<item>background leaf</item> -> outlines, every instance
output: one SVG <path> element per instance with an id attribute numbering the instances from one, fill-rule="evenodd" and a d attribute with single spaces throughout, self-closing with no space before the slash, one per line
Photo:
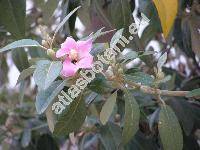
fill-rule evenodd
<path id="1" fill-rule="evenodd" d="M 177 118 L 175 114 L 171 108 L 169 106 L 165 105 L 166 106 L 161 106 L 161 108 L 159 118 L 159 123 L 158 127 L 160 136 L 164 150 L 182 150 L 183 148 L 183 137 L 181 128 Z"/>
<path id="2" fill-rule="evenodd" d="M 139 107 L 133 95 L 131 95 L 131 94 L 128 90 L 124 90 L 125 96 L 124 94 L 125 100 L 125 113 L 124 122 L 124 126 L 122 134 L 122 138 L 123 144 L 127 144 L 130 140 L 136 133 L 139 128 L 139 126 L 140 112 Z"/>
<path id="3" fill-rule="evenodd" d="M 1 23 L 5 26 L 8 32 L 9 32 L 17 39 L 23 38 L 25 34 L 25 26 L 26 2 L 25 0 L 18 0 L 16 3 L 16 0 L 1 0 L 0 3 L 0 19 Z"/>
<path id="4" fill-rule="evenodd" d="M 59 146 L 55 139 L 51 136 L 48 134 L 43 134 L 45 135 L 41 135 L 37 142 L 36 149 L 39 150 L 46 150 L 44 149 L 49 150 L 59 150 Z"/>
<path id="5" fill-rule="evenodd" d="M 116 101 L 117 95 L 117 91 L 111 95 L 106 101 L 104 104 L 100 113 L 100 121 L 101 121 L 103 125 L 105 125 L 109 119 L 109 118 L 113 111 Z"/>
<path id="6" fill-rule="evenodd" d="M 121 140 L 121 131 L 120 127 L 112 123 L 108 123 L 106 126 L 102 126 L 100 129 L 100 133 L 99 137 L 101 142 L 103 145 L 105 149 L 106 150 L 114 150 L 118 149 L 123 150 L 119 148 Z"/>
<path id="7" fill-rule="evenodd" d="M 167 53 L 165 52 L 159 59 L 157 65 L 158 69 L 162 69 L 162 66 L 166 63 L 167 59 Z"/>
<path id="8" fill-rule="evenodd" d="M 193 97 L 200 96 L 200 87 L 199 89 L 195 89 L 191 91 L 187 94 L 187 97 Z"/>
<path id="9" fill-rule="evenodd" d="M 22 71 L 19 76 L 17 82 L 17 84 L 22 81 L 26 79 L 28 77 L 33 74 L 35 70 L 35 66 L 32 66 Z"/>
<path id="10" fill-rule="evenodd" d="M 80 8 L 80 6 L 76 8 L 67 15 L 60 23 L 57 27 L 55 31 L 54 35 L 58 33 L 58 32 L 61 28 L 72 15 Z"/>
<path id="11" fill-rule="evenodd" d="M 25 129 L 22 136 L 21 143 L 23 148 L 27 147 L 31 141 L 31 130 L 29 129 Z"/>
<path id="12" fill-rule="evenodd" d="M 112 21 L 116 28 L 120 29 L 129 26 L 129 24 L 131 20 L 131 11 L 130 6 L 128 0 L 113 0 L 111 4 L 111 15 Z"/>
<path id="13" fill-rule="evenodd" d="M 58 2 L 57 0 L 49 0 L 45 2 L 45 0 L 35 0 L 35 1 L 38 7 L 39 6 L 42 10 L 42 16 L 45 23 L 46 24 L 50 21 L 51 17 L 52 17 L 55 10 L 57 8 Z"/>
<path id="14" fill-rule="evenodd" d="M 12 53 L 12 58 L 16 66 L 20 72 L 24 69 L 28 68 L 29 66 L 28 58 L 27 54 L 23 48 L 18 49 L 20 48 L 13 50 Z"/>

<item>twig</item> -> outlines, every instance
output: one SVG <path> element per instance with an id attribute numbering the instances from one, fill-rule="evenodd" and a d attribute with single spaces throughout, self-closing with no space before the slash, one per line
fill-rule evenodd
<path id="1" fill-rule="evenodd" d="M 155 95 L 170 96 L 182 97 L 186 97 L 186 95 L 190 92 L 188 91 L 173 91 L 163 90 L 157 89 L 147 86 L 142 85 L 137 83 L 131 82 L 126 83 L 130 86 L 132 86 L 141 90 L 143 93 Z"/>

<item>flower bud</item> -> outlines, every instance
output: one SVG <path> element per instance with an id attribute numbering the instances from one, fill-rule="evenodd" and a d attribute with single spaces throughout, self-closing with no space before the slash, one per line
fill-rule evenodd
<path id="1" fill-rule="evenodd" d="M 114 76 L 113 72 L 109 70 L 108 69 L 105 73 L 105 74 L 108 79 L 112 79 Z"/>
<path id="2" fill-rule="evenodd" d="M 106 77 L 109 79 L 113 79 L 114 77 L 113 69 L 112 66 L 109 66 L 106 72 L 105 73 Z"/>
<path id="3" fill-rule="evenodd" d="M 54 59 L 55 57 L 56 59 L 56 54 L 52 49 L 48 49 L 47 51 L 47 55 Z"/>
<path id="4" fill-rule="evenodd" d="M 117 70 L 120 66 L 119 63 L 118 63 L 115 65 L 115 66 Z"/>
<path id="5" fill-rule="evenodd" d="M 44 22 L 42 18 L 40 16 L 37 20 L 37 23 L 40 25 L 44 24 Z"/>
<path id="6" fill-rule="evenodd" d="M 119 74 L 123 74 L 123 69 L 121 68 L 119 68 L 118 71 Z"/>
<path id="7" fill-rule="evenodd" d="M 159 70 L 156 76 L 158 80 L 160 80 L 164 79 L 165 75 L 161 70 Z"/>
<path id="8" fill-rule="evenodd" d="M 115 122 L 120 122 L 121 118 L 120 114 L 116 114 L 115 117 Z"/>
<path id="9" fill-rule="evenodd" d="M 42 40 L 42 46 L 46 47 L 44 48 L 49 48 L 49 45 L 47 41 L 46 40 Z"/>

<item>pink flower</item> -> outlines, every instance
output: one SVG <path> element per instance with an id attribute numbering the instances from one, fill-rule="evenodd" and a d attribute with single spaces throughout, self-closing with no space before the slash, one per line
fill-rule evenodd
<path id="1" fill-rule="evenodd" d="M 77 42 L 72 38 L 68 37 L 65 42 L 61 44 L 61 49 L 57 51 L 56 56 L 58 58 L 63 57 L 61 56 L 66 56 L 66 58 L 64 62 L 63 63 L 62 75 L 66 77 L 74 76 L 78 69 L 83 68 L 88 69 L 92 67 L 93 60 L 93 56 L 89 53 L 92 47 L 92 40 L 82 41 L 77 41 Z"/>

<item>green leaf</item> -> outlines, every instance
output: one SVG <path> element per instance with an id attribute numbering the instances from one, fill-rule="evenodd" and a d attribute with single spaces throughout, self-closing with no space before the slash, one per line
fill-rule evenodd
<path id="1" fill-rule="evenodd" d="M 56 35 L 61 28 L 72 15 L 82 6 L 80 6 L 76 8 L 67 15 L 63 20 L 57 27 L 55 31 L 54 36 Z"/>
<path id="2" fill-rule="evenodd" d="M 196 54 L 199 56 L 200 56 L 200 49 L 199 45 L 200 41 L 199 29 L 200 23 L 199 18 L 200 20 L 200 16 L 196 13 L 196 15 L 192 15 L 190 20 L 190 24 L 191 36 L 192 49 L 195 53 Z M 194 11 L 193 13 L 195 13 Z"/>
<path id="3" fill-rule="evenodd" d="M 35 57 L 37 58 L 32 58 L 28 60 L 30 65 L 34 65 L 36 69 L 37 62 L 42 61 L 40 60 L 44 60 L 48 61 L 48 59 L 44 57 L 45 58 L 41 57 Z"/>
<path id="4" fill-rule="evenodd" d="M 54 132 L 53 133 L 58 136 L 63 135 L 68 135 L 69 133 L 77 131 L 82 125 L 84 123 L 86 116 L 86 109 L 84 100 L 80 97 L 79 98 L 73 101 L 70 106 L 68 110 L 67 110 L 59 117 L 58 121 L 55 126 Z"/>
<path id="5" fill-rule="evenodd" d="M 0 52 L 2 52 L 13 49 L 17 48 L 26 47 L 41 47 L 41 46 L 37 41 L 29 39 L 21 39 L 23 40 L 19 40 L 9 44 L 6 46 L 0 49 Z"/>
<path id="6" fill-rule="evenodd" d="M 117 91 L 111 95 L 107 100 L 103 106 L 101 111 L 100 114 L 100 120 L 104 126 L 106 124 L 113 111 L 116 101 L 117 95 Z"/>
<path id="7" fill-rule="evenodd" d="M 25 34 L 25 24 L 26 6 L 26 1 L 24 0 L 18 0 L 16 3 L 16 0 L 1 0 L 0 3 L 0 20 L 3 25 L 4 25 L 8 32 L 9 32 L 17 39 L 23 38 Z"/>
<path id="8" fill-rule="evenodd" d="M 100 53 L 104 51 L 108 46 L 107 45 L 109 44 L 103 43 L 96 43 L 94 44 L 93 45 L 93 46 L 90 52 L 91 55 L 94 56 L 95 56 Z"/>
<path id="9" fill-rule="evenodd" d="M 42 134 L 42 135 L 38 137 L 37 142 L 35 145 L 35 149 L 40 150 L 58 150 L 60 149 L 58 144 L 56 140 L 52 137 L 53 136 L 47 133 L 46 134 Z"/>
<path id="10" fill-rule="evenodd" d="M 187 97 L 195 97 L 200 96 L 200 87 L 199 89 L 195 89 L 191 91 L 187 94 Z"/>
<path id="11" fill-rule="evenodd" d="M 35 1 L 38 7 L 39 6 L 41 8 L 42 12 L 42 16 L 45 23 L 48 23 L 50 20 L 56 8 L 57 8 L 58 2 L 57 0 L 49 0 L 46 2 L 43 0 L 35 0 Z"/>
<path id="12" fill-rule="evenodd" d="M 9 69 L 7 61 L 7 56 L 2 54 L 0 54 L 0 84 L 1 86 L 6 83 L 8 82 L 8 73 Z"/>
<path id="13" fill-rule="evenodd" d="M 111 86 L 108 84 L 106 79 L 105 76 L 104 76 L 101 74 L 96 74 L 96 76 L 94 80 L 92 81 L 91 82 L 88 86 L 89 89 L 95 92 L 100 94 L 107 93 L 112 90 Z"/>
<path id="14" fill-rule="evenodd" d="M 33 74 L 35 70 L 35 66 L 32 66 L 22 71 L 19 76 L 17 82 L 17 84 L 22 81 L 26 79 L 28 77 Z"/>
<path id="15" fill-rule="evenodd" d="M 121 56 L 123 57 L 119 58 L 125 60 L 122 62 L 125 62 L 129 60 L 132 60 L 138 57 L 138 53 L 134 51 L 130 51 L 128 52 L 124 55 Z"/>
<path id="16" fill-rule="evenodd" d="M 167 59 L 167 52 L 165 52 L 159 59 L 157 64 L 157 68 L 160 69 L 162 69 L 162 66 L 166 63 Z"/>
<path id="17" fill-rule="evenodd" d="M 37 57 L 44 58 L 48 58 L 48 56 L 46 52 L 46 51 L 40 49 L 42 48 L 34 47 L 29 47 L 28 50 L 29 55 L 30 53 L 31 58 L 39 58 Z"/>
<path id="18" fill-rule="evenodd" d="M 57 119 L 56 115 L 53 111 L 51 105 L 48 105 L 50 106 L 46 109 L 45 113 L 47 120 L 48 126 L 50 131 L 53 133 L 55 124 L 56 123 L 56 119 Z"/>
<path id="19" fill-rule="evenodd" d="M 161 140 L 164 150 L 182 150 L 183 148 L 183 140 L 182 131 L 180 125 L 176 116 L 172 109 L 169 106 L 165 105 L 163 106 L 161 106 L 161 108 L 159 118 L 159 123 L 158 127 Z"/>
<path id="20" fill-rule="evenodd" d="M 111 16 L 109 14 L 109 6 L 111 6 L 107 4 L 106 7 L 103 6 L 106 4 L 104 1 L 100 0 L 95 0 L 97 1 L 91 1 L 90 4 L 91 2 L 90 9 L 91 9 L 90 16 L 93 16 L 93 14 L 97 14 L 94 16 L 96 20 L 97 18 L 100 22 L 99 23 L 111 29 L 113 28 L 113 26 L 111 22 L 112 20 Z M 93 25 L 96 29 L 97 27 L 98 26 L 94 24 L 96 23 L 92 23 L 92 27 Z M 93 17 L 91 17 L 91 21 L 92 21 Z"/>
<path id="21" fill-rule="evenodd" d="M 138 83 L 142 83 L 140 84 L 149 86 L 153 83 L 154 79 L 149 75 L 142 72 L 135 72 L 137 73 L 133 73 L 129 75 L 125 75 L 125 79 L 129 81 L 132 81 Z"/>
<path id="22" fill-rule="evenodd" d="M 112 22 L 114 23 L 115 27 L 119 29 L 122 28 L 127 27 L 131 24 L 129 24 L 131 19 L 131 12 L 130 5 L 128 0 L 113 0 L 111 4 L 111 12 Z"/>
<path id="23" fill-rule="evenodd" d="M 145 51 L 144 53 L 143 51 L 141 55 L 138 56 L 141 57 L 155 54 L 157 53 L 154 51 Z"/>
<path id="24" fill-rule="evenodd" d="M 145 29 L 142 34 L 141 39 L 142 42 L 145 47 L 156 35 L 157 34 L 162 32 L 162 28 L 160 24 L 159 15 L 158 17 L 157 11 L 153 2 L 154 1 L 140 0 L 139 1 L 139 9 L 141 13 L 145 14 L 146 17 L 150 20 L 149 24 Z"/>
<path id="25" fill-rule="evenodd" d="M 64 87 L 66 83 L 64 79 L 63 83 L 62 81 L 56 81 L 52 83 L 50 87 L 45 90 L 41 90 L 37 95 L 36 97 L 36 101 L 35 103 L 36 109 L 39 115 L 40 114 L 44 113 L 44 112 L 56 97 Z"/>
<path id="26" fill-rule="evenodd" d="M 33 75 L 34 80 L 37 86 L 38 85 L 39 87 L 40 88 L 44 90 L 48 88 L 55 79 L 59 76 L 62 69 L 62 63 L 59 61 L 54 61 L 42 60 L 38 62 L 37 63 L 36 69 Z"/>
<path id="27" fill-rule="evenodd" d="M 122 134 L 122 136 L 123 144 L 127 144 L 136 133 L 138 131 L 139 127 L 140 112 L 139 107 L 133 95 L 131 95 L 131 94 L 128 90 L 124 90 L 125 96 L 124 95 L 125 99 L 125 107 L 124 128 Z"/>
<path id="28" fill-rule="evenodd" d="M 24 148 L 28 146 L 31 141 L 31 130 L 29 129 L 25 129 L 22 136 L 21 143 L 22 147 Z"/>
<path id="29" fill-rule="evenodd" d="M 19 89 L 19 95 L 18 98 L 21 106 L 23 103 L 24 98 L 26 87 L 27 89 L 27 83 L 24 81 L 23 80 L 20 84 Z"/>
<path id="30" fill-rule="evenodd" d="M 106 150 L 120 150 L 118 149 L 123 150 L 119 148 L 121 141 L 121 128 L 118 126 L 114 124 L 109 122 L 109 123 L 105 125 L 107 126 L 102 126 L 100 129 L 100 133 L 99 137 L 101 142 L 103 145 L 105 149 Z"/>
<path id="31" fill-rule="evenodd" d="M 91 5 L 91 1 L 89 0 L 84 0 L 86 1 L 82 1 L 80 2 L 82 7 L 81 8 L 78 13 L 78 16 L 82 22 L 85 27 L 87 27 L 91 25 L 91 18 L 90 13 L 88 13 L 89 8 L 90 10 Z"/>
<path id="32" fill-rule="evenodd" d="M 25 69 L 29 67 L 28 56 L 24 49 L 22 48 L 23 49 L 17 48 L 16 50 L 12 51 L 12 58 L 16 66 L 20 72 Z"/>
<path id="33" fill-rule="evenodd" d="M 73 35 L 74 33 L 76 20 L 77 18 L 77 12 L 75 12 L 69 19 L 69 24 L 70 34 Z M 72 1 L 68 1 L 68 9 L 67 7 L 68 12 L 70 12 L 74 9 L 79 6 L 81 2 L 79 0 L 76 0 Z M 80 9 L 79 10 L 80 12 Z M 64 14 L 64 11 L 63 12 Z"/>
<path id="34" fill-rule="evenodd" d="M 118 42 L 121 38 L 123 34 L 124 29 L 123 28 L 119 30 L 113 35 L 113 36 L 110 43 L 110 47 L 113 48 L 114 48 L 114 47 Z"/>
<path id="35" fill-rule="evenodd" d="M 191 133 L 193 129 L 196 115 L 198 114 L 193 112 L 194 109 L 190 102 L 189 103 L 186 99 L 182 98 L 177 98 L 177 97 L 175 98 L 171 98 L 171 99 L 167 101 L 167 104 L 172 108 L 176 115 L 186 135 L 189 136 Z"/>
<path id="36" fill-rule="evenodd" d="M 95 32 L 97 33 L 92 33 L 87 37 L 86 37 L 81 40 L 92 39 L 94 41 L 98 38 L 102 36 L 112 32 L 116 30 L 103 31 L 104 28 L 105 30 L 105 27 L 103 27 L 97 31 Z"/>

